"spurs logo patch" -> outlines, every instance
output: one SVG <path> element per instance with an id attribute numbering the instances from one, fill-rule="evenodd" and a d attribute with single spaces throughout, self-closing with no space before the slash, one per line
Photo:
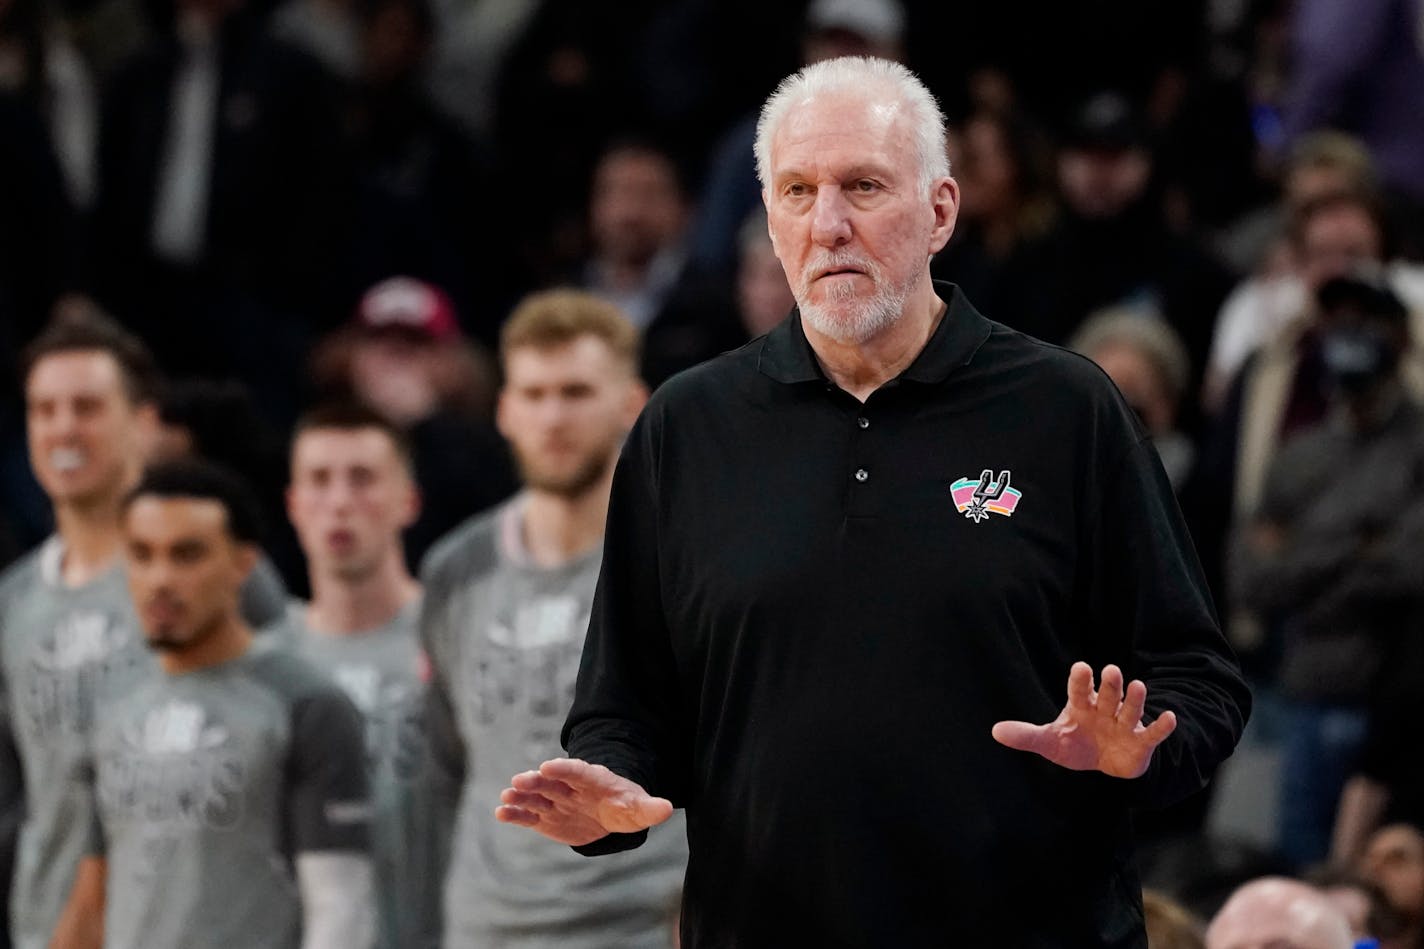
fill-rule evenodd
<path id="1" fill-rule="evenodd" d="M 958 511 L 977 524 L 993 514 L 1012 516 L 1022 496 L 1020 491 L 1011 487 L 1011 473 L 1007 469 L 1000 471 L 996 478 L 992 469 L 984 469 L 978 479 L 964 478 L 955 481 L 950 487 L 952 498 Z"/>

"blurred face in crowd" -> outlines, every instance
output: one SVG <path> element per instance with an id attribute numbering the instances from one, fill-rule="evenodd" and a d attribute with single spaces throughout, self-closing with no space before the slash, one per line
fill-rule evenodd
<path id="1" fill-rule="evenodd" d="M 436 343 L 427 336 L 401 331 L 370 331 L 361 333 L 352 352 L 351 367 L 351 382 L 357 398 L 397 425 L 411 426 L 433 414 L 440 408 L 440 392 L 437 380 L 440 358 Z"/>
<path id="2" fill-rule="evenodd" d="M 991 118 L 982 115 L 971 119 L 965 126 L 959 138 L 959 156 L 956 174 L 963 192 L 962 212 L 968 219 L 994 219 L 1013 212 L 1015 203 L 1018 172 L 1015 158 L 1010 150 L 1001 125 Z"/>
<path id="3" fill-rule="evenodd" d="M 756 337 L 768 332 L 787 316 L 795 302 L 787 282 L 786 275 L 769 239 L 752 242 L 743 247 L 737 269 L 736 290 L 740 317 L 749 336 Z"/>
<path id="4" fill-rule="evenodd" d="M 623 440 L 647 397 L 632 368 L 621 361 L 601 338 L 586 334 L 564 344 L 549 346 L 522 346 L 507 352 L 505 359 L 505 383 L 499 398 L 497 418 L 499 430 L 510 444 L 526 485 L 533 490 L 569 497 L 578 497 L 597 485 L 614 462 Z"/>
<path id="5" fill-rule="evenodd" d="M 1153 360 L 1139 348 L 1128 343 L 1113 341 L 1105 344 L 1089 355 L 1108 375 L 1137 414 L 1150 434 L 1161 435 L 1172 431 L 1175 421 L 1175 406 L 1159 370 Z"/>
<path id="6" fill-rule="evenodd" d="M 123 521 L 127 574 L 131 596 L 151 648 L 175 653 L 200 643 L 237 616 L 239 589 L 257 560 L 255 546 L 236 541 L 229 531 L 226 508 L 219 501 L 206 498 L 164 497 L 143 494 L 130 503 Z"/>
<path id="7" fill-rule="evenodd" d="M 366 24 L 362 38 L 364 69 L 367 80 L 377 84 L 385 84 L 403 79 L 411 75 L 419 68 L 427 53 L 430 39 L 411 5 L 401 0 L 391 0 L 375 10 Z"/>
<path id="8" fill-rule="evenodd" d="M 138 475 L 146 446 L 151 443 L 157 420 L 153 406 L 135 406 L 125 386 L 121 366 L 110 354 L 100 351 L 57 352 L 37 360 L 25 381 L 28 447 L 32 468 L 41 486 L 54 504 L 83 506 L 115 500 Z"/>
<path id="9" fill-rule="evenodd" d="M 1388 904 L 1409 920 L 1416 922 L 1424 918 L 1424 835 L 1412 827 L 1405 825 L 1394 825 L 1380 829 L 1371 839 L 1361 860 L 1359 870 L 1382 889 Z"/>
<path id="10" fill-rule="evenodd" d="M 899 319 L 911 294 L 929 280 L 928 261 L 949 240 L 958 206 L 958 188 L 952 178 L 939 179 L 927 194 L 919 182 L 920 169 L 908 120 L 896 105 L 856 95 L 828 93 L 789 110 L 770 142 L 770 179 L 763 190 L 772 242 L 805 323 L 825 336 L 850 345 L 866 342 Z"/>
<path id="11" fill-rule="evenodd" d="M 300 433 L 292 448 L 291 481 L 287 494 L 287 509 L 312 573 L 352 582 L 370 576 L 392 556 L 401 554 L 401 532 L 417 518 L 419 508 L 418 495 L 406 464 L 390 437 L 378 428 L 338 429 L 315 428 Z"/>
<path id="12" fill-rule="evenodd" d="M 590 210 L 590 223 L 596 255 L 615 265 L 638 267 L 646 266 L 659 251 L 673 244 L 680 238 L 686 223 L 687 209 L 675 169 L 668 158 L 654 151 L 636 148 L 623 148 L 612 151 L 602 159 L 595 172 Z"/>
<path id="13" fill-rule="evenodd" d="M 1091 148 L 1064 148 L 1057 161 L 1059 186 L 1066 204 L 1079 215 L 1090 220 L 1110 219 L 1124 212 L 1145 192 L 1151 173 L 1151 161 L 1148 153 L 1141 149 Z"/>
<path id="14" fill-rule="evenodd" d="M 1265 879 L 1251 882 L 1236 891 L 1209 925 L 1205 940 L 1207 949 L 1352 949 L 1354 942 L 1348 922 L 1321 893 L 1302 883 L 1283 879 Z"/>
<path id="15" fill-rule="evenodd" d="M 1301 277 L 1309 289 L 1314 291 L 1332 278 L 1346 275 L 1368 266 L 1382 263 L 1382 238 L 1372 217 L 1364 208 L 1348 203 L 1340 203 L 1318 209 L 1302 226 L 1297 248 L 1298 264 Z"/>

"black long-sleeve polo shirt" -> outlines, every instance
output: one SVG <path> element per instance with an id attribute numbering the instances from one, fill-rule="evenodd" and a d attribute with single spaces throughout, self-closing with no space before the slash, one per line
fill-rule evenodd
<path id="1" fill-rule="evenodd" d="M 765 337 L 672 379 L 656 393 L 632 432 L 616 469 L 602 572 L 565 742 L 570 755 L 606 765 L 687 810 L 691 855 L 682 914 L 685 947 L 1145 946 L 1127 817 L 1129 804 L 1168 803 L 1201 787 L 1238 740 L 1251 700 L 1217 624 L 1190 542 L 1155 453 L 1109 380 L 1090 362 L 984 319 L 951 284 L 935 284 L 949 311 L 913 365 L 861 403 L 824 377 L 795 316 Z M 994 743 L 990 728 L 1001 719 L 1050 722 L 1065 704 L 1068 667 L 1081 658 L 1099 669 L 1110 661 L 1147 683 L 1149 716 L 1173 708 L 1180 723 L 1143 776 L 1130 782 L 1066 769 Z M 591 854 L 637 845 L 642 835 L 613 835 L 586 848 Z"/>

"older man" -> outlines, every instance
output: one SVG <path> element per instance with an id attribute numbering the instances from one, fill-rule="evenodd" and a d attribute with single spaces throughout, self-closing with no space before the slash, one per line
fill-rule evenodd
<path id="1" fill-rule="evenodd" d="M 564 743 L 570 755 L 514 777 L 498 816 L 594 854 L 628 848 L 677 806 L 686 806 L 690 853 L 682 921 L 685 947 L 874 946 L 963 945 L 1144 947 L 1127 817 L 1128 804 L 1167 801 L 1200 787 L 1238 739 L 1250 701 L 1219 630 L 1165 477 L 1149 442 L 1106 377 L 1087 361 L 984 320 L 952 285 L 931 283 L 928 259 L 951 236 L 959 197 L 944 156 L 943 120 L 929 92 L 906 69 L 881 60 L 841 59 L 812 65 L 784 82 L 763 108 L 757 152 L 772 238 L 798 302 L 798 312 L 766 337 L 672 380 L 652 399 L 632 432 L 615 475 L 602 574 Z"/>

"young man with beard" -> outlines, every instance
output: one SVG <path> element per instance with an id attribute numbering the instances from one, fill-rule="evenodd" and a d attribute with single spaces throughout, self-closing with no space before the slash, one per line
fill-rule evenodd
<path id="1" fill-rule="evenodd" d="M 432 690 L 442 756 L 465 783 L 445 891 L 445 940 L 451 949 L 495 949 L 515 945 L 529 949 L 652 949 L 670 944 L 669 915 L 685 864 L 685 842 L 677 828 L 663 828 L 646 849 L 608 863 L 588 861 L 558 844 L 498 823 L 490 806 L 513 766 L 557 751 L 559 731 L 570 704 L 599 568 L 610 481 L 616 456 L 647 395 L 637 376 L 637 332 L 616 308 L 583 292 L 560 290 L 532 295 L 517 307 L 502 331 L 501 354 L 505 377 L 496 418 L 522 470 L 524 489 L 513 499 L 461 526 L 434 548 L 421 571 L 426 590 L 420 629 L 435 672 Z"/>
<path id="2" fill-rule="evenodd" d="M 401 432 L 377 413 L 358 405 L 337 403 L 315 409 L 298 420 L 291 449 L 288 513 L 307 559 L 312 593 L 310 602 L 293 602 L 284 622 L 273 632 L 323 669 L 328 670 L 366 716 L 366 748 L 374 801 L 371 835 L 380 949 L 431 949 L 439 945 L 440 893 L 453 805 L 450 789 L 438 783 L 430 761 L 425 714 L 425 664 L 415 628 L 422 590 L 405 565 L 401 532 L 416 520 L 420 505 L 407 444 Z"/>
<path id="3" fill-rule="evenodd" d="M 124 949 L 369 949 L 374 939 L 371 869 L 367 854 L 370 807 L 360 714 L 338 687 L 309 663 L 272 643 L 258 643 L 238 610 L 239 587 L 256 562 L 257 512 L 247 487 L 222 469 L 201 462 L 174 462 L 152 467 L 125 500 L 123 522 L 127 583 L 146 637 L 162 671 L 113 703 L 95 729 L 92 751 L 95 804 L 86 857 L 60 927 L 62 945 Z"/>
<path id="4" fill-rule="evenodd" d="M 19 831 L 12 878 L 8 858 L 0 869 L 12 883 L 10 932 L 16 949 L 43 949 L 48 946 L 83 851 L 89 794 L 82 766 L 91 732 L 106 702 L 151 671 L 124 582 L 121 557 L 120 505 L 138 478 L 157 433 L 158 368 L 141 341 L 98 313 L 86 311 L 62 317 L 28 345 L 22 366 L 29 454 L 35 477 L 53 505 L 56 532 L 48 541 L 0 575 L 0 806 L 7 832 Z M 252 609 L 264 622 L 279 615 L 286 597 L 278 582 L 249 585 Z"/>
<path id="5" fill-rule="evenodd" d="M 931 281 L 929 262 L 953 231 L 960 194 L 947 166 L 943 118 L 929 90 L 902 65 L 852 57 L 819 62 L 786 79 L 762 108 L 756 151 L 772 240 L 799 309 L 765 337 L 677 376 L 657 391 L 631 432 L 613 478 L 602 572 L 564 742 L 569 756 L 514 775 L 497 817 L 598 855 L 640 847 L 648 828 L 686 806 L 690 856 L 680 926 L 685 949 L 941 945 L 950 919 L 956 945 L 1136 949 L 1147 944 L 1132 851 L 1130 806 L 1169 803 L 1201 788 L 1241 735 L 1250 699 L 1219 629 L 1172 492 L 1150 442 L 1106 376 L 1088 361 L 984 319 L 954 285 Z"/>

